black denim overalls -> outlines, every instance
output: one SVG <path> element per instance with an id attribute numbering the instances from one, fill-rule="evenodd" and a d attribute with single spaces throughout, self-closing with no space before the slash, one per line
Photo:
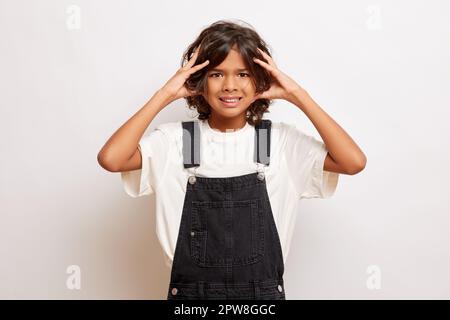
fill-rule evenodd
<path id="1" fill-rule="evenodd" d="M 264 166 L 270 164 L 270 136 L 271 124 L 270 120 L 263 120 L 255 129 L 255 148 L 254 159 L 260 169 L 252 173 L 239 176 L 220 178 L 213 178 L 191 175 L 188 181 L 171 274 L 170 284 L 167 299 L 265 299 L 284 300 L 285 296 L 283 279 L 284 267 L 281 245 L 271 208 L 265 183 Z M 200 166 L 200 132 L 197 121 L 183 122 L 183 155 L 185 168 Z"/>

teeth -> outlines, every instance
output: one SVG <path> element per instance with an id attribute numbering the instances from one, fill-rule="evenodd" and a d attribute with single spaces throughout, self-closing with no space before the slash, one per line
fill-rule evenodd
<path id="1" fill-rule="evenodd" d="M 222 99 L 223 101 L 228 102 L 236 102 L 240 100 L 238 99 L 230 99 L 232 100 L 228 99 Z"/>

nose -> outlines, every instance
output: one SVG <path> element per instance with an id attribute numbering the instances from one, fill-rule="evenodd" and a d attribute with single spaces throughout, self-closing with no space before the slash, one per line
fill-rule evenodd
<path id="1" fill-rule="evenodd" d="M 232 92 L 235 90 L 237 90 L 237 85 L 235 80 L 234 77 L 230 76 L 232 77 L 225 77 L 224 83 L 223 86 L 223 91 Z"/>

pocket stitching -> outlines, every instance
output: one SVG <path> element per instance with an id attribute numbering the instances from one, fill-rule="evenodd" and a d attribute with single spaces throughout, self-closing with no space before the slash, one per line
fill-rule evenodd
<path id="1" fill-rule="evenodd" d="M 192 201 L 191 218 L 191 231 L 196 232 L 197 236 L 191 237 L 191 256 L 198 265 L 212 267 L 220 267 L 227 266 L 226 262 L 214 261 L 207 261 L 206 256 L 208 230 L 204 230 L 199 215 L 198 207 L 217 208 L 226 208 L 230 206 L 233 207 L 242 207 L 249 206 L 251 211 L 251 217 L 252 233 L 254 232 L 256 236 L 252 238 L 251 251 L 251 255 L 240 259 L 233 258 L 232 266 L 241 266 L 256 263 L 264 256 L 264 213 L 261 204 L 261 199 L 253 199 L 251 200 L 229 201 L 228 203 L 207 201 L 203 202 L 199 201 Z M 207 221 L 203 223 L 207 229 Z M 259 232 L 259 239 L 257 239 L 257 234 Z M 199 251 L 203 249 L 203 253 Z M 224 261 L 224 259 L 219 260 Z"/>

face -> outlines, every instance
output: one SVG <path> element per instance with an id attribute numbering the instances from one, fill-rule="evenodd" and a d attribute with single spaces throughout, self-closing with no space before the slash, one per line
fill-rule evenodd
<path id="1" fill-rule="evenodd" d="M 243 58 L 234 47 L 229 53 L 225 60 L 219 65 L 209 70 L 207 74 L 207 91 L 204 97 L 211 107 L 212 116 L 224 117 L 226 118 L 245 117 L 246 111 L 254 99 L 256 89 L 252 80 L 249 72 L 246 68 Z M 230 97 L 238 98 L 238 100 L 229 100 Z M 223 101 L 228 98 L 228 101 Z"/>

